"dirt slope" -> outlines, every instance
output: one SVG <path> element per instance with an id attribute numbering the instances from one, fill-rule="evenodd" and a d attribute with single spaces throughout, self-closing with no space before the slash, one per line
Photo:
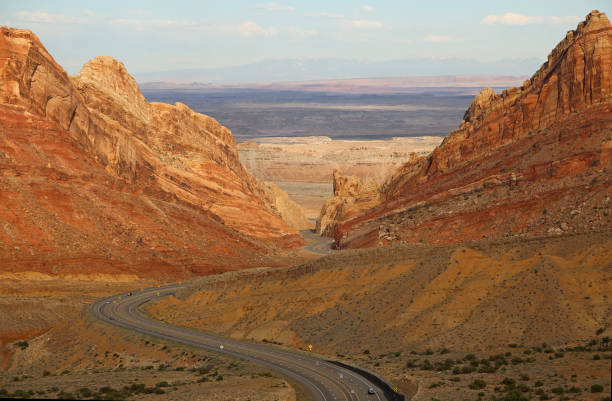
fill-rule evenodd
<path id="1" fill-rule="evenodd" d="M 402 245 L 342 251 L 308 264 L 292 268 L 262 269 L 228 273 L 199 279 L 192 288 L 153 304 L 147 310 L 156 317 L 177 324 L 223 334 L 228 336 L 279 344 L 304 350 L 311 343 L 315 352 L 375 370 L 399 386 L 415 400 L 448 399 L 474 399 L 478 393 L 503 399 L 531 399 L 565 393 L 572 399 L 601 400 L 601 394 L 589 392 L 590 385 L 597 384 L 609 393 L 609 370 L 612 305 L 609 294 L 612 290 L 612 231 L 604 234 L 584 234 L 498 241 L 480 241 L 455 245 Z"/>
<path id="2" fill-rule="evenodd" d="M 0 276 L 0 316 L 2 323 L 0 330 L 0 399 L 10 398 L 79 399 L 116 399 L 241 401 L 254 400 L 295 400 L 295 391 L 287 382 L 251 364 L 189 347 L 179 345 L 138 334 L 98 321 L 87 312 L 87 305 L 97 299 L 130 289 L 153 285 L 152 281 L 140 280 L 126 275 L 100 276 L 96 280 L 83 276 L 60 278 L 56 276 L 30 273 L 29 277 L 21 276 Z"/>
<path id="3" fill-rule="evenodd" d="M 397 246 L 339 253 L 296 268 L 239 272 L 219 276 L 202 278 L 194 288 L 158 302 L 149 309 L 155 316 L 185 325 L 214 331 L 237 337 L 275 340 L 298 348 L 310 343 L 322 350 L 344 353 L 353 350 L 355 346 L 386 352 L 413 347 L 451 347 L 458 350 L 484 350 L 495 345 L 511 343 L 535 344 L 545 342 L 556 345 L 585 340 L 599 328 L 609 325 L 611 306 L 608 293 L 612 287 L 612 240 L 609 233 L 499 242 L 481 242 L 450 246 Z"/>

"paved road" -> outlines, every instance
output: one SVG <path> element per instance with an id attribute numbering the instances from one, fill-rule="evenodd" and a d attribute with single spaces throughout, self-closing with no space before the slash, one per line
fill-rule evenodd
<path id="1" fill-rule="evenodd" d="M 93 314 L 103 321 L 143 333 L 251 361 L 275 371 L 288 378 L 302 385 L 305 390 L 309 392 L 315 401 L 383 401 L 387 399 L 378 387 L 359 374 L 332 364 L 309 354 L 302 354 L 269 346 L 238 341 L 195 330 L 173 326 L 160 321 L 148 319 L 139 310 L 139 306 L 151 299 L 172 294 L 184 285 L 172 284 L 166 286 L 149 288 L 132 292 L 132 296 L 127 296 L 127 293 L 121 294 L 98 301 L 91 306 Z M 376 394 L 368 394 L 368 388 L 373 388 Z"/>
<path id="2" fill-rule="evenodd" d="M 322 255 L 328 255 L 332 253 L 331 244 L 332 246 L 332 239 L 318 235 L 311 230 L 303 230 L 299 232 L 308 244 L 301 249 L 303 249 L 315 254 Z"/>

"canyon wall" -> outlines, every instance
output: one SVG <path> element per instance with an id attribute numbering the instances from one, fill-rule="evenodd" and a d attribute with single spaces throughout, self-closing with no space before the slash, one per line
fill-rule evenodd
<path id="1" fill-rule="evenodd" d="M 297 231 L 307 223 L 300 208 L 278 189 L 253 177 L 240 163 L 234 138 L 229 130 L 210 117 L 196 113 L 183 104 L 171 105 L 147 102 L 123 64 L 109 57 L 97 57 L 86 64 L 77 76 L 71 77 L 56 63 L 36 36 L 29 31 L 2 27 L 0 31 L 0 219 L 0 266 L 11 271 L 31 270 L 72 273 L 90 269 L 110 271 L 132 269 L 143 274 L 165 272 L 200 273 L 259 265 L 265 257 L 304 243 Z"/>
<path id="2" fill-rule="evenodd" d="M 612 164 L 612 28 L 605 14 L 593 11 L 555 47 L 542 67 L 519 88 L 511 88 L 498 95 L 486 88 L 478 94 L 467 111 L 459 128 L 452 132 L 428 157 L 415 157 L 399 168 L 381 187 L 381 201 L 358 215 L 346 216 L 341 223 L 336 224 L 333 235 L 340 247 L 360 247 L 402 242 L 452 243 L 473 239 L 605 230 L 611 226 L 610 206 L 612 193 L 609 176 Z"/>
<path id="3" fill-rule="evenodd" d="M 262 138 L 238 144 L 239 157 L 244 166 L 258 178 L 276 184 L 284 190 L 302 207 L 309 218 L 316 219 L 322 207 L 333 191 L 332 175 L 334 170 L 339 170 L 345 175 L 349 175 L 381 185 L 413 152 L 424 157 L 443 141 L 441 137 L 406 137 L 383 140 L 338 140 L 323 136 L 311 136 L 309 137 L 280 137 Z"/>
<path id="4" fill-rule="evenodd" d="M 332 175 L 333 179 L 333 196 L 327 200 L 321 209 L 320 215 L 316 222 L 316 232 L 327 237 L 333 235 L 337 224 L 343 220 L 360 213 L 377 204 L 380 199 L 380 191 L 378 186 L 374 182 L 361 180 L 359 177 L 344 175 L 338 170 L 334 170 Z"/>

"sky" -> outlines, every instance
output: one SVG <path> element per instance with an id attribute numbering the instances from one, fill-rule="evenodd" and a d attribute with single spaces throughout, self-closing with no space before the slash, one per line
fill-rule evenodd
<path id="1" fill-rule="evenodd" d="M 594 8 L 604 12 L 612 10 L 610 1 L 550 0 L 396 0 L 392 1 L 358 0 L 280 0 L 276 1 L 212 0 L 157 1 L 123 0 L 88 1 L 78 0 L 0 0 L 0 24 L 34 31 L 57 61 L 71 74 L 77 73 L 84 62 L 98 55 L 112 56 L 124 62 L 129 71 L 133 73 L 198 68 L 218 68 L 248 64 L 270 59 L 325 59 L 329 58 L 371 61 L 423 58 L 445 59 L 462 58 L 488 62 L 506 59 L 524 59 L 536 57 L 544 61 L 550 50 Z"/>

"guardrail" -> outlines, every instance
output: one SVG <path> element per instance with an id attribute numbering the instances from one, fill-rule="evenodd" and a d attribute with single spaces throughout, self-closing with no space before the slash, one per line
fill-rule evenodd
<path id="1" fill-rule="evenodd" d="M 377 375 L 371 372 L 361 368 L 338 361 L 328 360 L 327 362 L 337 365 L 344 368 L 355 372 L 365 377 L 370 381 L 374 383 L 381 389 L 382 389 L 386 398 L 391 401 L 407 401 L 407 397 L 403 393 L 394 391 L 390 384 L 389 384 L 383 379 Z"/>

